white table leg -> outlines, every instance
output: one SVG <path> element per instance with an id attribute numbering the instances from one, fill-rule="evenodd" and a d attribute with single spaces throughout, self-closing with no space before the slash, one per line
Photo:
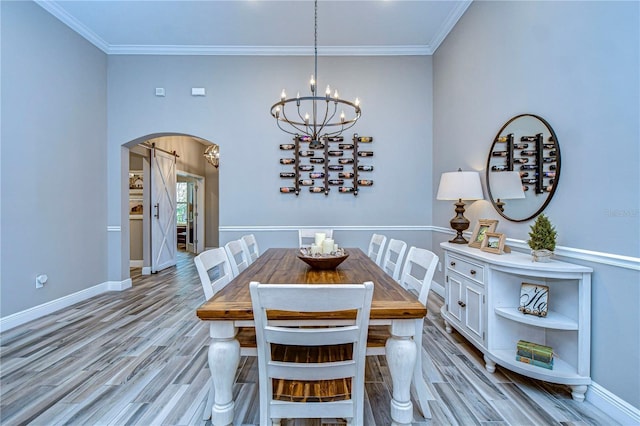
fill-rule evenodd
<path id="1" fill-rule="evenodd" d="M 387 340 L 385 348 L 387 361 L 392 379 L 393 388 L 391 404 L 391 411 L 392 425 L 411 425 L 413 418 L 413 408 L 410 397 L 410 391 L 413 373 L 417 355 L 417 349 L 413 337 L 415 330 L 415 320 L 394 320 L 391 326 L 391 337 Z"/>
<path id="2" fill-rule="evenodd" d="M 239 343 L 235 338 L 236 331 L 232 322 L 215 321 L 210 324 L 210 333 L 212 341 L 209 347 L 208 355 L 209 367 L 211 372 L 214 389 L 214 401 L 211 418 L 213 426 L 225 426 L 233 424 L 234 412 L 233 389 L 233 383 L 240 359 L 240 347 Z"/>

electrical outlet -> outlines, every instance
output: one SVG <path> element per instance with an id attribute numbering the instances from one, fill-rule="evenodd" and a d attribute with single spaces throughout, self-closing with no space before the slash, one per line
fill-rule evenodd
<path id="1" fill-rule="evenodd" d="M 48 276 L 45 274 L 40 274 L 42 275 L 38 275 L 35 280 L 36 288 L 42 288 L 47 281 L 48 280 Z"/>

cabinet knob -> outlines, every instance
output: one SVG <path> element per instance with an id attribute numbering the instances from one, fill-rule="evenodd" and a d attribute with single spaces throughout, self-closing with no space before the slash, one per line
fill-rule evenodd
<path id="1" fill-rule="evenodd" d="M 451 267 L 453 267 L 457 264 L 455 262 L 451 261 L 450 264 Z"/>
<path id="2" fill-rule="evenodd" d="M 477 274 L 476 273 L 476 271 L 474 270 L 470 270 L 470 274 L 473 275 Z"/>
<path id="3" fill-rule="evenodd" d="M 458 303 L 458 305 L 464 308 L 466 305 L 464 302 L 460 301 L 456 302 Z"/>

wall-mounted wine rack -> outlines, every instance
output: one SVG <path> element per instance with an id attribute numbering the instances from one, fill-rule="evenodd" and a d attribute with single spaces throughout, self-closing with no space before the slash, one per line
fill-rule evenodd
<path id="1" fill-rule="evenodd" d="M 528 191 L 531 184 L 536 194 L 541 194 L 552 190 L 555 183 L 557 164 L 559 160 L 557 155 L 558 149 L 552 135 L 546 142 L 542 133 L 538 133 L 534 136 L 522 136 L 516 141 L 513 132 L 496 139 L 491 155 L 494 159 L 491 163 L 491 172 L 510 171 L 519 171 L 524 190 Z M 504 159 L 504 162 L 500 161 L 500 157 Z"/>
<path id="2" fill-rule="evenodd" d="M 280 150 L 284 152 L 293 152 L 293 157 L 280 157 L 280 164 L 293 167 L 293 170 L 280 172 L 280 178 L 294 181 L 289 186 L 280 186 L 280 192 L 299 195 L 302 189 L 308 187 L 310 193 L 323 193 L 327 196 L 332 188 L 337 188 L 337 192 L 358 195 L 359 188 L 373 186 L 373 181 L 370 177 L 373 167 L 369 160 L 374 154 L 372 150 L 360 150 L 360 144 L 367 146 L 373 142 L 373 136 L 361 136 L 354 134 L 351 143 L 344 143 L 344 136 L 326 136 L 321 138 L 314 147 L 310 136 L 294 135 L 293 143 L 280 145 Z"/>

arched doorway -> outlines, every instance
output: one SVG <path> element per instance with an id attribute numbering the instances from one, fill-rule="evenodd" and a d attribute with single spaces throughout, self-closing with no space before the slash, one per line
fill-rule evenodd
<path id="1" fill-rule="evenodd" d="M 128 227 L 123 227 L 123 238 L 128 238 L 130 267 L 142 267 L 142 274 L 151 274 L 152 267 L 153 217 L 154 213 L 149 185 L 153 185 L 151 178 L 151 147 L 171 153 L 175 152 L 176 156 L 175 172 L 180 181 L 188 181 L 196 184 L 200 193 L 190 200 L 192 210 L 188 214 L 187 219 L 191 228 L 187 230 L 187 241 L 183 248 L 193 252 L 200 252 L 209 247 L 218 247 L 219 200 L 218 191 L 218 169 L 208 164 L 203 155 L 207 147 L 213 143 L 204 139 L 189 135 L 176 133 L 150 134 L 122 145 L 129 150 L 129 160 L 127 165 L 123 164 L 130 178 L 129 193 L 124 197 L 127 201 L 123 207 L 127 209 Z M 141 182 L 142 189 L 134 187 L 139 174 Z M 178 242 L 176 226 L 176 244 Z M 186 242 L 181 240 L 181 245 Z M 197 207 L 197 211 L 192 208 Z"/>

